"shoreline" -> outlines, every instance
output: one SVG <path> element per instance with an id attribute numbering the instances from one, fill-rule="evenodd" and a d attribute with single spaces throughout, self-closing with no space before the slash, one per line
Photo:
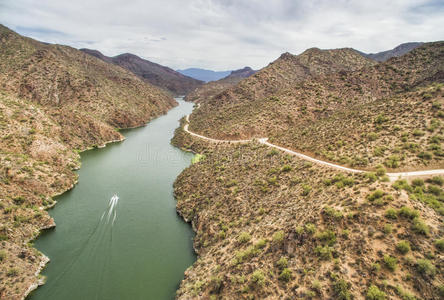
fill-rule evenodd
<path id="1" fill-rule="evenodd" d="M 39 278 L 39 277 L 50 261 L 50 258 L 33 246 L 32 248 L 38 251 L 42 259 L 35 273 L 35 280 L 30 284 L 23 295 L 20 299 L 24 300 L 34 291 L 40 286 L 44 285 L 46 282 L 46 278 L 44 277 Z M 110 140 L 105 142 L 99 146 L 93 147 L 95 146 L 88 147 L 78 152 L 79 156 L 78 165 L 72 170 L 75 171 L 81 169 L 80 154 L 87 151 L 97 149 L 101 149 L 105 148 L 109 144 L 122 142 L 127 139 L 124 135 L 119 132 L 122 137 L 119 139 Z M 49 216 L 48 210 L 54 208 L 58 202 L 52 198 L 60 196 L 65 193 L 71 190 L 78 184 L 79 180 L 79 176 L 77 176 L 73 183 L 67 188 L 62 191 L 50 196 L 49 198 L 53 199 L 53 203 L 45 207 L 40 207 L 40 209 L 46 211 Z M 165 115 L 172 109 L 178 106 L 178 102 L 176 100 L 176 104 L 169 109 L 158 116 L 150 119 L 146 122 L 139 126 L 130 127 L 126 128 L 119 128 L 119 130 L 128 130 L 135 129 L 143 127 L 147 125 L 152 121 L 160 117 Z M 27 243 L 31 242 L 39 238 L 40 235 L 45 231 L 56 227 L 56 224 L 53 218 L 51 217 L 52 222 L 49 226 L 45 226 L 38 229 L 37 235 L 25 242 Z"/>

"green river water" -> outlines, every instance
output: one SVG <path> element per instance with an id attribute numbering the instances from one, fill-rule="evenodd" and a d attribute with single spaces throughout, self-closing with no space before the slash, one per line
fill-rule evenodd
<path id="1" fill-rule="evenodd" d="M 33 300 L 66 300 L 115 299 L 123 300 L 152 299 L 156 300 L 173 299 L 184 272 L 195 260 L 192 244 L 193 233 L 190 225 L 185 223 L 176 213 L 172 185 L 179 173 L 190 164 L 193 155 L 169 145 L 174 131 L 179 125 L 179 119 L 192 111 L 193 104 L 179 100 L 180 105 L 167 114 L 152 121 L 147 126 L 122 132 L 126 138 L 125 142 L 110 144 L 105 148 L 87 151 L 81 154 L 82 167 L 79 171 L 79 182 L 73 189 L 56 198 L 58 204 L 49 212 L 57 224 L 56 228 L 43 233 L 35 242 L 35 246 L 52 260 L 43 272 L 47 279 L 47 283 L 34 291 L 28 299 Z M 115 193 L 119 198 L 111 208 L 110 200 Z"/>

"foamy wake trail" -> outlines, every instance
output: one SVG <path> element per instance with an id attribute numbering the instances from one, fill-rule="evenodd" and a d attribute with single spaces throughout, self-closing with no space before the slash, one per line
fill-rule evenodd
<path id="1" fill-rule="evenodd" d="M 113 225 L 116 219 L 117 215 L 116 208 L 117 210 L 117 205 L 119 198 L 116 194 L 112 196 L 109 202 L 109 205 L 107 213 L 107 219 L 106 223 L 109 223 L 111 216 L 113 215 L 112 225 Z M 101 219 L 102 220 L 104 215 L 103 214 Z M 106 213 L 105 211 L 104 214 Z"/>

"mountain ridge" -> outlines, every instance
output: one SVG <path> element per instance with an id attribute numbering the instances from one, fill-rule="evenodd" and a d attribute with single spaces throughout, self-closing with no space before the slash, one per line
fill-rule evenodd
<path id="1" fill-rule="evenodd" d="M 169 91 L 170 92 L 177 96 L 185 95 L 203 83 L 200 81 L 177 72 L 170 68 L 144 59 L 134 54 L 129 53 L 125 53 L 111 57 L 106 56 L 97 50 L 83 48 L 79 50 L 93 56 L 94 56 L 107 62 L 112 63 L 130 71 L 145 81 Z"/>

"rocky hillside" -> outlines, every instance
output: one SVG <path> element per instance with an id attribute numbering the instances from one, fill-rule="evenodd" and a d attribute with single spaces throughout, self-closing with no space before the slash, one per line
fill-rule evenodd
<path id="1" fill-rule="evenodd" d="M 197 103 L 208 100 L 214 96 L 229 88 L 233 87 L 237 84 L 243 79 L 247 78 L 257 73 L 249 67 L 244 67 L 244 68 L 237 70 L 231 72 L 230 75 L 216 81 L 211 81 L 196 89 L 190 93 L 185 97 L 185 100 L 192 101 Z"/>
<path id="2" fill-rule="evenodd" d="M 0 26 L 0 129 L 0 273 L 0 299 L 20 299 L 36 286 L 39 280 L 36 274 L 47 260 L 28 242 L 38 235 L 41 229 L 55 226 L 45 209 L 55 204 L 52 197 L 72 187 L 77 178 L 73 170 L 79 167 L 79 150 L 102 145 L 110 141 L 124 139 L 117 129 L 142 125 L 176 105 L 175 101 L 157 88 L 142 81 L 132 73 L 66 46 L 44 44 L 17 34 L 5 27 Z"/>
<path id="3" fill-rule="evenodd" d="M 365 56 L 374 60 L 381 62 L 387 61 L 389 59 L 393 57 L 397 57 L 401 56 L 422 45 L 424 43 L 418 42 L 412 42 L 408 43 L 405 43 L 401 44 L 393 49 L 376 53 L 369 54 L 361 53 Z"/>
<path id="4" fill-rule="evenodd" d="M 376 65 L 365 61 L 342 60 L 342 64 L 348 66 L 341 71 L 340 59 L 333 59 L 333 55 L 351 53 L 352 50 L 309 50 L 299 56 L 285 55 L 252 77 L 240 82 L 236 87 L 226 90 L 202 105 L 191 117 L 191 130 L 210 137 L 236 139 L 250 137 L 269 137 L 272 142 L 325 159 L 360 168 L 374 168 L 379 164 L 395 169 L 442 167 L 442 121 L 444 114 L 442 110 L 443 100 L 442 84 L 444 80 L 444 42 L 425 44 L 405 55 Z M 298 63 L 309 52 L 312 63 L 309 68 L 304 68 Z M 337 63 L 330 68 L 322 59 L 327 55 L 332 58 L 330 64 Z"/>
<path id="5" fill-rule="evenodd" d="M 177 294 L 178 299 L 390 299 L 441 299 L 444 295 L 444 282 L 442 254 L 444 250 L 443 227 L 444 207 L 442 203 L 444 178 L 438 177 L 389 183 L 381 167 L 376 174 L 352 175 L 321 167 L 255 143 L 240 145 L 206 145 L 179 129 L 176 133 L 175 143 L 203 153 L 203 158 L 182 173 L 174 185 L 178 212 L 192 224 L 196 232 L 194 246 L 199 257 L 196 263 L 185 272 L 185 277 Z"/>
<path id="6" fill-rule="evenodd" d="M 88 54 L 96 57 L 107 62 L 112 63 L 130 71 L 145 81 L 156 86 L 168 91 L 176 96 L 185 95 L 192 91 L 203 84 L 203 82 L 184 75 L 169 68 L 149 61 L 141 58 L 133 54 L 126 53 L 113 57 L 106 56 L 96 50 L 86 49 L 79 49 Z"/>

